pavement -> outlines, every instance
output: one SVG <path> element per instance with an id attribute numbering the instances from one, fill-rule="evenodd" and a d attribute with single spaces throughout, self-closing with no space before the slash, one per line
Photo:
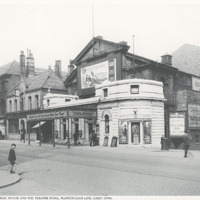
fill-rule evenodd
<path id="1" fill-rule="evenodd" d="M 0 188 L 6 187 L 14 184 L 20 181 L 21 179 L 21 177 L 17 174 L 11 174 L 7 171 L 3 170 L 0 170 Z"/>
<path id="2" fill-rule="evenodd" d="M 75 146 L 71 145 L 70 148 L 79 149 L 87 151 L 94 151 L 122 153 L 131 154 L 129 153 L 137 152 L 141 154 L 146 154 L 148 151 L 148 154 L 157 156 L 168 157 L 182 157 L 183 155 L 183 150 L 177 149 L 179 150 L 171 149 L 167 151 L 161 151 L 160 149 L 152 148 L 137 147 L 137 148 L 133 146 L 132 147 L 128 146 L 124 147 L 114 147 L 94 146 L 94 147 L 79 145 Z M 0 168 L 0 188 L 6 187 L 17 183 L 21 180 L 21 178 L 19 174 L 10 174 L 10 173 L 7 168 Z M 191 150 L 187 153 L 189 153 L 188 158 L 185 159 L 191 159 L 200 160 L 200 151 L 196 150 Z M 28 143 L 20 143 L 19 141 L 9 140 L 0 140 L 0 144 L 8 144 L 10 147 L 10 144 L 14 143 L 18 145 L 27 145 L 28 147 Z M 56 147 L 63 148 L 67 148 L 67 145 L 56 145 Z M 45 146 L 49 148 L 50 146 L 54 147 L 50 144 L 42 144 L 43 148 Z M 32 141 L 31 146 L 38 146 L 38 143 L 33 142 Z"/>

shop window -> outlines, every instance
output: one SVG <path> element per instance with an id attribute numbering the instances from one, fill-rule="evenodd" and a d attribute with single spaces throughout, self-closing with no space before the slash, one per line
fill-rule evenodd
<path id="1" fill-rule="evenodd" d="M 131 91 L 131 94 L 139 94 L 139 85 L 131 85 L 131 89 L 130 87 Z"/>
<path id="2" fill-rule="evenodd" d="M 103 89 L 103 96 L 106 97 L 108 96 L 108 89 L 106 88 L 107 89 Z"/>
<path id="3" fill-rule="evenodd" d="M 109 116 L 107 115 L 105 115 L 105 133 L 109 133 L 110 126 L 109 122 L 110 124 Z"/>

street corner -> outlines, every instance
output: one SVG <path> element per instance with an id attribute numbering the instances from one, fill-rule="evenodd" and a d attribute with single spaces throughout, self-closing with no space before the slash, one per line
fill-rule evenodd
<path id="1" fill-rule="evenodd" d="M 20 175 L 16 173 L 17 174 L 11 174 L 7 171 L 3 170 L 0 170 L 0 181 L 1 179 L 0 185 L 0 189 L 4 187 L 5 187 L 18 183 L 21 179 Z"/>

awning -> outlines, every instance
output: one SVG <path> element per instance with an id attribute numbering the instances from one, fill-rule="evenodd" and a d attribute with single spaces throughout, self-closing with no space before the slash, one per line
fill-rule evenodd
<path id="1" fill-rule="evenodd" d="M 38 123 L 31 128 L 38 128 L 38 127 L 43 125 L 43 124 L 47 122 L 43 121 L 42 121 Z"/>

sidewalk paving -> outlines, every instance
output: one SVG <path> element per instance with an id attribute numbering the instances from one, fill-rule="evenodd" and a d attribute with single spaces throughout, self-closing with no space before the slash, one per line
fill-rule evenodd
<path id="1" fill-rule="evenodd" d="M 11 174 L 7 171 L 3 170 L 0 170 L 0 188 L 6 187 L 14 184 L 20 181 L 21 179 L 19 175 L 17 174 Z"/>

